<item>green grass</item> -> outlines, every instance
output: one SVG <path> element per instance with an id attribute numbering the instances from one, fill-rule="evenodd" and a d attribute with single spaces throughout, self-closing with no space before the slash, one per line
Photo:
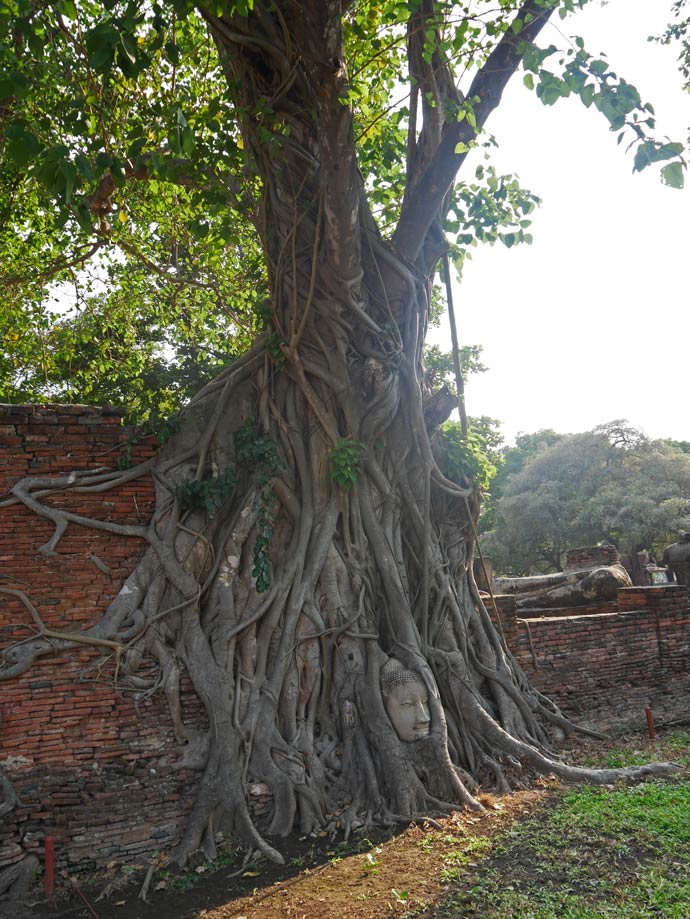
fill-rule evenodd
<path id="1" fill-rule="evenodd" d="M 596 765 L 608 768 L 616 768 L 631 765 L 643 765 L 652 759 L 669 758 L 681 765 L 690 766 L 690 753 L 689 734 L 684 731 L 675 731 L 665 735 L 660 741 L 653 743 L 645 750 L 612 748 L 604 756 L 588 760 L 587 765 Z"/>
<path id="2" fill-rule="evenodd" d="M 678 780 L 648 781 L 633 786 L 585 787 L 555 793 L 546 807 L 529 819 L 515 825 L 488 850 L 481 850 L 468 866 L 461 858 L 445 865 L 445 878 L 452 892 L 443 905 L 423 915 L 440 919 L 690 919 L 690 783 L 687 770 Z M 652 758 L 672 759 L 686 766 L 690 764 L 690 734 L 677 731 L 662 738 L 654 747 Z M 616 767 L 649 760 L 650 754 L 624 748 L 603 754 L 598 764 Z"/>

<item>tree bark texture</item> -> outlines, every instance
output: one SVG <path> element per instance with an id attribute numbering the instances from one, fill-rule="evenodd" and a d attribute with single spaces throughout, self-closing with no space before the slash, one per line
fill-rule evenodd
<path id="1" fill-rule="evenodd" d="M 158 508 L 149 527 L 133 528 L 149 542 L 146 556 L 97 625 L 79 636 L 44 635 L 4 652 L 4 678 L 22 673 L 38 656 L 93 641 L 118 658 L 119 678 L 140 685 L 137 669 L 144 656 L 156 658 L 181 750 L 180 764 L 201 771 L 197 799 L 174 858 L 181 863 L 200 846 L 212 857 L 218 830 L 230 831 L 274 860 L 282 857 L 268 838 L 330 825 L 349 833 L 354 823 L 404 821 L 477 804 L 472 791 L 488 780 L 506 790 L 523 769 L 554 772 L 569 780 L 611 781 L 613 773 L 569 768 L 552 755 L 550 727 L 571 728 L 555 707 L 531 687 L 496 631 L 472 578 L 472 526 L 480 504 L 469 482 L 453 482 L 444 474 L 434 426 L 444 418 L 424 408 L 433 397 L 423 380 L 422 349 L 439 246 L 438 218 L 457 167 L 455 124 L 412 130 L 413 166 L 399 230 L 388 243 L 378 231 L 357 165 L 342 40 L 340 2 L 283 3 L 258 3 L 247 18 L 205 15 L 237 107 L 255 195 L 251 205 L 266 257 L 271 289 L 271 330 L 194 399 L 184 412 L 181 428 L 153 463 Z M 417 676 L 428 697 L 429 727 L 417 740 L 400 740 L 385 707 L 379 672 L 391 657 Z M 66 525 L 86 521 L 48 507 L 43 497 L 52 489 L 104 490 L 150 468 L 18 483 L 14 497 L 55 523 L 57 533 L 44 550 L 53 552 Z M 505 39 L 474 91 L 483 90 L 480 127 L 518 61 L 518 45 Z M 209 730 L 200 736 L 183 723 L 178 684 L 184 669 L 208 712 Z M 268 825 L 256 827 L 248 810 L 246 788 L 255 781 L 269 785 L 274 805 Z M 217 496 L 204 505 L 182 498 L 193 493 Z M 527 4 L 542 23 L 548 14 L 542 5 Z"/>

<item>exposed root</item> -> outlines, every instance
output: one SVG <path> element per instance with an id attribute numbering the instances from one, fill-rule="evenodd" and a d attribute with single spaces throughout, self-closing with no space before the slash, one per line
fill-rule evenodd
<path id="1" fill-rule="evenodd" d="M 553 774 L 567 783 L 608 784 L 637 782 L 648 776 L 669 776 L 682 771 L 682 767 L 672 762 L 649 763 L 644 765 L 614 768 L 593 768 L 572 766 L 545 755 L 537 748 L 514 738 L 477 705 L 476 700 L 468 702 L 472 708 L 484 734 L 494 747 L 518 761 L 523 766 L 539 774 Z"/>
<path id="2" fill-rule="evenodd" d="M 40 868 L 39 859 L 34 855 L 27 855 L 20 861 L 0 871 L 0 900 L 7 899 L 11 901 L 21 899 L 29 892 L 33 885 Z"/>
<path id="3" fill-rule="evenodd" d="M 138 899 L 147 904 L 149 903 L 148 896 L 151 883 L 157 866 L 155 862 L 150 864 L 148 868 L 143 882 L 138 894 Z"/>
<path id="4" fill-rule="evenodd" d="M 12 784 L 2 768 L 0 766 L 0 819 L 10 814 L 20 805 L 20 801 Z"/>
<path id="5" fill-rule="evenodd" d="M 405 425 L 394 422 L 389 436 L 403 462 L 370 462 L 345 501 L 325 475 L 330 438 L 323 440 L 318 428 L 299 429 L 299 417 L 309 417 L 310 402 L 283 375 L 275 381 L 271 444 L 282 444 L 270 474 L 238 464 L 241 485 L 216 517 L 194 508 L 183 515 L 171 495 L 188 474 L 205 475 L 198 459 L 236 461 L 236 439 L 253 406 L 253 392 L 225 383 L 219 394 L 223 405 L 235 404 L 236 413 L 219 414 L 213 396 L 194 405 L 194 434 L 200 453 L 185 447 L 186 441 L 166 447 L 155 469 L 160 492 L 159 508 L 146 531 L 149 552 L 99 623 L 81 633 L 49 630 L 25 590 L 0 588 L 23 603 L 33 625 L 35 636 L 4 651 L 2 678 L 25 671 L 38 655 L 87 645 L 113 658 L 118 681 L 137 687 L 139 695 L 164 691 L 181 755 L 176 767 L 203 771 L 184 835 L 169 860 L 182 866 L 198 848 L 214 859 L 216 832 L 232 833 L 249 848 L 280 864 L 282 856 L 257 827 L 249 809 L 247 787 L 258 781 L 269 787 L 274 806 L 266 827 L 269 836 L 327 828 L 348 838 L 353 829 L 374 821 L 384 824 L 430 821 L 459 807 L 483 808 L 475 793 L 482 782 L 510 791 L 509 774 L 521 769 L 554 774 L 568 782 L 612 783 L 677 772 L 674 763 L 602 771 L 568 766 L 553 756 L 545 726 L 552 723 L 567 732 L 575 729 L 554 705 L 533 690 L 494 628 L 471 576 L 467 494 L 450 483 L 431 489 L 418 459 L 403 448 Z M 381 696 L 380 669 L 391 655 L 400 658 L 426 686 L 431 721 L 429 735 L 411 743 L 400 740 Z M 256 549 L 269 482 L 280 482 L 281 499 L 271 512 L 271 586 L 259 594 L 256 583 Z M 186 670 L 209 717 L 206 731 L 185 724 L 178 687 Z M 17 492 L 37 513 L 52 490 L 50 480 L 25 481 Z M 145 682 L 135 673 L 146 655 L 160 664 L 159 679 Z M 0 810 L 12 808 L 12 788 L 0 772 L 5 799 Z M 87 522 L 82 516 L 52 516 L 58 523 Z M 198 431 L 205 414 L 213 433 L 210 437 Z M 146 898 L 153 874 L 150 868 L 140 896 Z M 279 422 L 284 416 L 291 425 L 287 439 Z M 57 480 L 63 492 L 70 476 Z M 117 485 L 115 477 L 97 483 Z"/>

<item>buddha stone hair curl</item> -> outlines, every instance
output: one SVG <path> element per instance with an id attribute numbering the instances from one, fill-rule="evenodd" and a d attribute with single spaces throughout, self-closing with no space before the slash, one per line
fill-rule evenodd
<path id="1" fill-rule="evenodd" d="M 388 695 L 392 692 L 394 688 L 400 685 L 412 682 L 422 683 L 421 677 L 417 672 L 404 667 L 400 661 L 391 657 L 381 669 L 380 678 L 380 684 L 383 695 Z"/>

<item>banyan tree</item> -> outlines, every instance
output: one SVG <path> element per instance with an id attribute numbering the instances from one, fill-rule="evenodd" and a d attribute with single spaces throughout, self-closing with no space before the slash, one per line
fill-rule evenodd
<path id="1" fill-rule="evenodd" d="M 575 43 L 562 55 L 543 38 L 555 13 L 581 5 L 570 0 L 474 2 L 339 0 L 228 0 L 138 4 L 78 0 L 41 7 L 24 1 L 3 15 L 14 38 L 1 49 L 17 62 L 2 112 L 7 163 L 41 180 L 44 193 L 86 243 L 76 268 L 127 223 L 128 196 L 161 194 L 167 186 L 196 190 L 197 220 L 228 210 L 260 253 L 267 294 L 255 339 L 189 400 L 155 461 L 131 468 L 21 480 L 10 496 L 56 524 L 49 552 L 71 524 L 114 527 L 58 509 L 45 496 L 55 490 L 106 491 L 126 479 L 152 474 L 157 507 L 149 524 L 125 529 L 147 541 L 146 555 L 106 611 L 79 639 L 40 636 L 4 650 L 0 678 L 13 679 L 42 655 L 66 654 L 87 642 L 116 659 L 119 684 L 145 685 L 141 662 L 156 662 L 180 747 L 180 763 L 199 771 L 197 798 L 174 856 L 180 863 L 201 846 L 212 855 L 217 830 L 233 832 L 247 844 L 278 860 L 281 834 L 374 821 L 407 821 L 477 804 L 480 782 L 507 790 L 521 772 L 552 772 L 568 780 L 611 781 L 620 772 L 571 768 L 554 753 L 554 737 L 573 728 L 556 707 L 534 689 L 516 664 L 472 575 L 480 497 L 475 480 L 448 460 L 441 427 L 458 403 L 448 389 L 435 391 L 425 370 L 423 345 L 436 298 L 435 279 L 448 254 L 458 258 L 473 238 L 502 235 L 509 244 L 524 236 L 524 196 L 487 167 L 464 179 L 462 171 L 508 81 L 521 66 L 544 103 L 575 92 L 623 132 L 634 121 L 633 140 L 659 160 L 678 153 L 646 137 L 652 118 L 633 89 Z M 53 123 L 16 116 L 42 67 L 82 72 L 80 109 L 51 148 L 43 138 Z M 216 101 L 182 111 L 161 139 L 158 97 L 206 91 L 184 68 L 192 43 L 195 65 L 219 86 Z M 181 675 L 186 673 L 209 718 L 203 734 L 186 725 L 178 696 Z M 257 827 L 246 802 L 251 782 L 266 783 L 273 799 L 269 820 Z M 57 91 L 53 100 L 56 123 L 72 111 Z M 132 106 L 123 124 L 106 121 L 126 100 Z M 232 315 L 233 304 L 220 298 L 215 307 Z M 150 216 L 139 233 L 155 232 Z"/>

